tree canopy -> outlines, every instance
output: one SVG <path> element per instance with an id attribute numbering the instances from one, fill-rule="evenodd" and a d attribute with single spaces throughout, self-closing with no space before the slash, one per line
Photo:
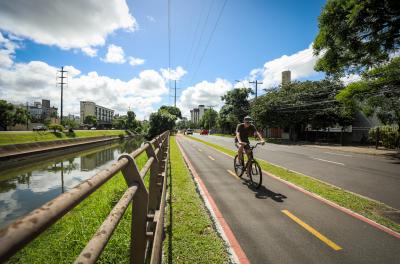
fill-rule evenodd
<path id="1" fill-rule="evenodd" d="M 319 32 L 313 44 L 314 53 L 322 56 L 318 61 L 315 67 L 316 70 L 325 72 L 329 74 L 335 74 L 347 72 L 358 72 L 389 60 L 391 54 L 398 50 L 400 45 L 400 5 L 398 0 L 328 0 L 319 18 Z"/>
<path id="2" fill-rule="evenodd" d="M 17 107 L 16 107 L 12 104 L 4 100 L 0 100 L 0 127 L 2 127 L 6 131 L 9 126 L 13 126 L 17 124 L 24 124 L 29 118 L 29 116 L 25 108 Z"/>
<path id="3" fill-rule="evenodd" d="M 351 105 L 345 106 L 335 99 L 335 95 L 343 88 L 340 84 L 326 80 L 314 81 L 294 82 L 275 89 L 260 97 L 252 103 L 252 116 L 258 126 L 265 127 L 285 127 L 298 128 L 302 126 L 303 130 L 307 125 L 311 125 L 315 129 L 320 129 L 339 124 L 343 126 L 349 125 L 353 119 L 354 111 Z"/>
<path id="4" fill-rule="evenodd" d="M 400 124 L 400 56 L 392 59 L 390 63 L 377 67 L 363 74 L 361 81 L 352 83 L 339 93 L 336 98 L 343 103 L 347 105 L 351 105 L 355 104 L 359 108 L 368 116 L 371 116 L 375 113 L 382 123 L 387 124 Z"/>
<path id="5" fill-rule="evenodd" d="M 150 138 L 152 138 L 168 130 L 172 130 L 174 128 L 176 119 L 177 119 L 176 116 L 171 114 L 167 111 L 162 110 L 160 109 L 159 111 L 150 115 L 149 125 L 148 136 Z"/>
<path id="6" fill-rule="evenodd" d="M 226 103 L 221 109 L 219 113 L 219 117 L 217 121 L 219 127 L 225 132 L 233 132 L 239 122 L 241 122 L 245 116 L 250 114 L 250 104 L 248 98 L 252 91 L 250 88 L 238 88 L 227 92 L 221 99 Z"/>
<path id="7" fill-rule="evenodd" d="M 206 109 L 199 123 L 200 123 L 200 126 L 204 128 L 209 130 L 210 129 L 213 127 L 215 127 L 218 115 L 217 111 L 216 111 L 213 109 Z"/>
<path id="8" fill-rule="evenodd" d="M 159 111 L 166 111 L 170 114 L 175 116 L 180 119 L 182 119 L 182 115 L 180 109 L 178 107 L 170 106 L 168 106 L 164 105 L 160 107 Z"/>
<path id="9" fill-rule="evenodd" d="M 89 115 L 85 117 L 84 122 L 86 124 L 93 126 L 97 126 L 97 120 L 96 116 L 90 115 Z"/>

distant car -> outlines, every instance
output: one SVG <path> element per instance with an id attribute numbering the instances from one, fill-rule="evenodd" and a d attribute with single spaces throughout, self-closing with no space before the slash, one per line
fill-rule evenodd
<path id="1" fill-rule="evenodd" d="M 92 128 L 89 129 L 91 130 L 96 130 L 96 127 L 92 127 Z"/>
<path id="2" fill-rule="evenodd" d="M 33 127 L 33 131 L 45 131 L 48 129 L 44 126 L 38 125 L 40 126 L 37 126 Z"/>
<path id="3" fill-rule="evenodd" d="M 202 129 L 200 133 L 200 135 L 208 135 L 209 133 L 210 132 L 206 129 Z"/>
<path id="4" fill-rule="evenodd" d="M 191 129 L 187 129 L 186 131 L 186 135 L 193 135 L 193 130 Z"/>

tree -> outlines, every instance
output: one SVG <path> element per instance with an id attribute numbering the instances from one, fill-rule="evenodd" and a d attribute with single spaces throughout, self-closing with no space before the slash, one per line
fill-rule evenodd
<path id="1" fill-rule="evenodd" d="M 339 93 L 336 98 L 343 103 L 347 105 L 355 105 L 360 109 L 368 116 L 376 114 L 382 123 L 387 124 L 396 124 L 400 125 L 400 56 L 392 59 L 390 63 L 377 67 L 363 74 L 361 81 L 352 83 Z"/>
<path id="2" fill-rule="evenodd" d="M 175 116 L 180 119 L 182 119 L 182 115 L 180 109 L 176 107 L 170 106 L 166 106 L 164 105 L 160 107 L 159 111 L 166 111 L 170 114 Z"/>
<path id="3" fill-rule="evenodd" d="M 343 88 L 339 83 L 332 82 L 328 80 L 316 81 L 294 82 L 274 90 L 260 97 L 252 103 L 252 115 L 257 125 L 263 127 L 273 127 L 290 128 L 291 135 L 295 131 L 301 133 L 307 125 L 311 125 L 315 129 L 323 129 L 337 124 L 344 126 L 351 124 L 354 114 L 354 107 L 344 105 L 335 99 L 335 95 Z"/>
<path id="4" fill-rule="evenodd" d="M 150 120 L 149 124 L 148 137 L 152 138 L 168 130 L 172 130 L 174 128 L 176 119 L 177 119 L 176 116 L 169 113 L 167 111 L 159 110 L 159 111 L 150 115 Z"/>
<path id="5" fill-rule="evenodd" d="M 97 126 L 97 119 L 96 117 L 92 115 L 89 115 L 85 117 L 84 122 L 86 124 L 93 126 Z"/>
<path id="6" fill-rule="evenodd" d="M 244 117 L 250 114 L 250 104 L 248 100 L 249 95 L 252 94 L 252 90 L 249 88 L 237 88 L 229 91 L 223 96 L 220 98 L 226 103 L 224 104 L 232 107 L 228 108 L 235 117 L 239 120 L 243 120 Z"/>
<path id="7" fill-rule="evenodd" d="M 63 122 L 64 126 L 65 126 L 71 129 L 75 129 L 79 127 L 79 123 L 75 120 L 74 119 L 70 119 L 66 118 L 67 119 L 63 119 Z"/>
<path id="8" fill-rule="evenodd" d="M 112 121 L 112 125 L 114 128 L 121 129 L 127 129 L 126 122 L 127 117 L 125 116 L 120 116 L 118 117 L 113 119 Z"/>
<path id="9" fill-rule="evenodd" d="M 316 64 L 315 69 L 319 71 L 324 71 L 330 74 L 335 74 L 347 72 L 362 71 L 376 65 L 389 60 L 391 54 L 393 54 L 400 47 L 400 6 L 398 0 L 329 0 L 326 4 L 319 18 L 319 32 L 313 44 L 314 54 L 322 56 Z"/>
<path id="10" fill-rule="evenodd" d="M 18 107 L 19 108 L 15 108 L 14 105 L 4 100 L 0 100 L 0 127 L 2 127 L 6 131 L 9 126 L 13 126 L 17 124 L 24 124 L 29 118 L 29 116 L 26 110 L 26 109 Z"/>
<path id="11" fill-rule="evenodd" d="M 126 128 L 131 130 L 135 130 L 138 126 L 138 122 L 135 119 L 136 116 L 134 112 L 132 111 L 128 111 L 127 113 L 126 124 Z"/>
<path id="12" fill-rule="evenodd" d="M 204 128 L 209 130 L 212 128 L 210 127 L 215 127 L 218 114 L 215 110 L 211 109 L 206 109 L 199 123 Z"/>

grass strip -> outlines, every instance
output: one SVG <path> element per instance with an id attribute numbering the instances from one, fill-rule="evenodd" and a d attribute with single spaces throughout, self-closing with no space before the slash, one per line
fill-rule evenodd
<path id="1" fill-rule="evenodd" d="M 68 213 L 52 226 L 10 259 L 7 263 L 73 263 L 87 243 L 92 237 L 126 190 L 127 186 L 121 172 L 120 172 Z M 131 224 L 131 206 L 129 206 L 126 211 L 119 224 L 97 263 L 129 263 L 129 256 Z M 138 166 L 142 168 L 147 160 L 147 154 L 143 153 L 135 159 Z M 149 178 L 148 174 L 145 179 L 147 187 Z"/>
<path id="2" fill-rule="evenodd" d="M 397 232 L 400 232 L 400 224 L 399 224 L 384 215 L 386 214 L 395 214 L 397 210 L 382 203 L 368 199 L 335 186 L 328 184 L 306 175 L 294 172 L 289 170 L 269 163 L 263 160 L 257 159 L 262 169 L 280 178 L 292 183 L 320 196 L 341 206 L 349 209 Z M 236 151 L 225 148 L 219 145 L 202 140 L 194 137 L 188 136 L 191 139 L 203 143 L 231 156 L 234 157 L 237 153 Z"/>
<path id="3" fill-rule="evenodd" d="M 40 131 L 5 131 L 0 133 L 0 145 L 27 143 L 43 141 L 61 140 L 65 139 L 94 137 L 103 136 L 113 136 L 126 135 L 126 132 L 123 130 L 77 130 L 73 132 L 62 132 Z"/>
<path id="4" fill-rule="evenodd" d="M 213 227 L 213 224 L 205 208 L 201 199 L 196 191 L 195 185 L 190 175 L 176 142 L 175 137 L 171 137 L 170 144 L 170 149 L 171 171 L 169 179 L 169 197 L 167 201 L 166 222 L 166 238 L 164 242 L 164 263 L 229 263 L 228 253 L 225 248 L 223 240 L 217 234 Z"/>

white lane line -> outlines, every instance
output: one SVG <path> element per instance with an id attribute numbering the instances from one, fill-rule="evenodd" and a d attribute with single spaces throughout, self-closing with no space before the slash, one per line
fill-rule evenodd
<path id="1" fill-rule="evenodd" d="M 326 162 L 332 163 L 344 166 L 346 165 L 343 163 L 331 161 L 317 158 L 313 157 L 311 158 L 313 159 Z"/>
<path id="2" fill-rule="evenodd" d="M 323 153 L 334 155 L 343 156 L 350 157 L 354 157 L 351 155 L 338 153 L 326 152 Z"/>

